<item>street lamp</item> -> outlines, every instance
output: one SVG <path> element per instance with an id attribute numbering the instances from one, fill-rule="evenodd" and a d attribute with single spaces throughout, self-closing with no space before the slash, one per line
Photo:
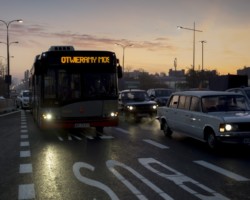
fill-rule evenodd
<path id="1" fill-rule="evenodd" d="M 20 19 L 16 20 L 13 20 L 8 22 L 1 20 L 0 21 L 1 22 L 5 24 L 7 29 L 7 43 L 6 41 L 7 47 L 7 74 L 6 79 L 8 86 L 8 90 L 7 88 L 8 92 L 8 99 L 10 96 L 10 88 L 11 80 L 10 71 L 10 67 L 9 58 L 10 60 L 9 51 L 9 44 L 10 46 L 9 39 L 9 27 L 11 23 L 16 22 L 21 22 L 19 23 L 24 22 Z"/>
<path id="2" fill-rule="evenodd" d="M 195 69 L 195 32 L 203 32 L 200 30 L 195 29 L 195 21 L 194 23 L 194 28 L 186 28 L 181 26 L 177 26 L 177 28 L 182 29 L 189 30 L 193 31 L 193 72 Z"/>
<path id="3" fill-rule="evenodd" d="M 123 65 L 122 63 L 123 73 L 124 71 L 124 66 L 125 68 L 124 64 L 124 60 L 125 48 L 128 47 L 133 46 L 133 44 L 123 45 L 125 44 L 115 43 L 117 45 L 122 47 L 123 49 Z"/>
<path id="4" fill-rule="evenodd" d="M 203 48 L 205 42 L 206 44 L 206 41 L 205 40 L 201 40 L 203 41 L 200 41 L 202 45 L 202 66 L 201 77 L 201 87 L 203 87 L 203 83 L 204 73 L 204 65 L 203 67 L 204 62 L 203 61 L 204 61 L 203 57 L 204 59 L 203 54 L 203 50 L 204 46 Z"/>
<path id="5" fill-rule="evenodd" d="M 202 72 L 204 68 L 203 67 L 203 50 L 204 46 L 203 48 L 204 44 L 204 43 L 208 43 L 204 40 L 200 41 L 202 45 Z"/>

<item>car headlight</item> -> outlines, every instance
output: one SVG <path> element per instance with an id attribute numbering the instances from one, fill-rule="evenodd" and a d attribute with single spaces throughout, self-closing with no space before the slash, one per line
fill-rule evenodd
<path id="1" fill-rule="evenodd" d="M 220 124 L 219 132 L 220 131 L 221 132 L 225 132 L 236 131 L 238 129 L 238 125 L 234 124 Z"/>
<path id="2" fill-rule="evenodd" d="M 135 107 L 131 106 L 127 106 L 128 110 L 132 111 L 132 109 L 133 111 Z"/>
<path id="3" fill-rule="evenodd" d="M 53 117 L 51 113 L 46 113 L 42 115 L 43 117 L 43 119 L 48 120 L 48 121 L 52 119 Z"/>
<path id="4" fill-rule="evenodd" d="M 152 109 L 153 108 L 155 111 L 157 109 L 157 105 L 153 105 Z"/>

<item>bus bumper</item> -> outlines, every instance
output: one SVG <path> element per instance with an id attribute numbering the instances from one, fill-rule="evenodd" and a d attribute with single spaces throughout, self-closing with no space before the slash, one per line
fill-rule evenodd
<path id="1" fill-rule="evenodd" d="M 118 118 L 110 118 L 112 119 L 107 118 L 109 119 L 95 120 L 49 120 L 42 120 L 40 126 L 41 129 L 76 129 L 94 127 L 113 127 L 118 126 Z"/>

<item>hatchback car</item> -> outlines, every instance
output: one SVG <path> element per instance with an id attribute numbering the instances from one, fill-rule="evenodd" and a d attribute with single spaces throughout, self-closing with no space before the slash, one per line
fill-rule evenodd
<path id="1" fill-rule="evenodd" d="M 119 110 L 125 114 L 125 119 L 133 118 L 137 120 L 142 118 L 145 117 L 151 117 L 151 118 L 156 116 L 157 108 L 157 103 L 154 101 L 150 100 L 149 96 L 145 90 L 135 89 L 131 89 L 129 90 L 124 90 L 119 93 L 119 97 L 118 101 L 119 103 Z"/>

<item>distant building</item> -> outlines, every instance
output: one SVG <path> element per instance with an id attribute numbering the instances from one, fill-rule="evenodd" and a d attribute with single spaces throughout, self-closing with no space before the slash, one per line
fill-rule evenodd
<path id="1" fill-rule="evenodd" d="M 248 77 L 248 85 L 250 85 L 250 67 L 246 67 L 246 66 L 242 69 L 238 69 L 237 71 L 237 75 L 247 75 Z"/>
<path id="2" fill-rule="evenodd" d="M 184 69 L 180 70 L 176 70 L 170 69 L 169 72 L 169 77 L 185 77 L 185 70 Z"/>

